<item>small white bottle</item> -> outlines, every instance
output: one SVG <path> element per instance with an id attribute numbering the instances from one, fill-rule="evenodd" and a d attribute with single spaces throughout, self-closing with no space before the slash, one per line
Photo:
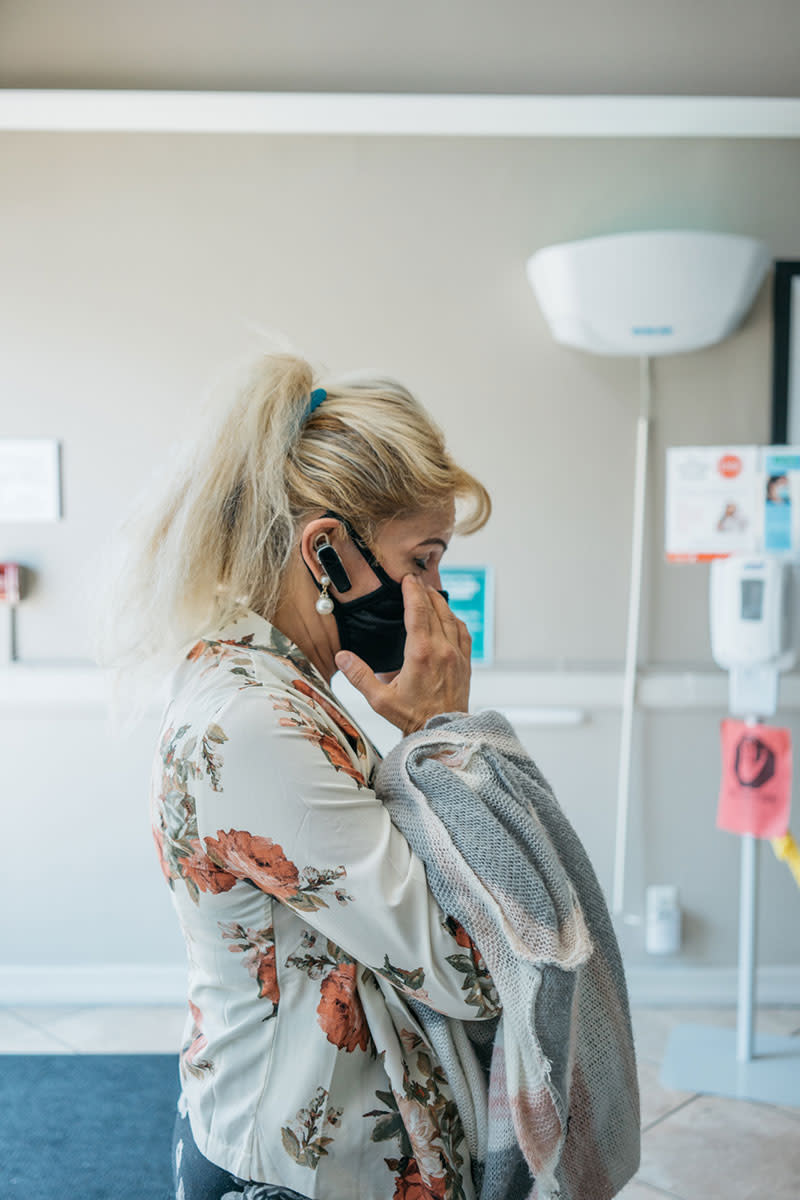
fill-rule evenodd
<path id="1" fill-rule="evenodd" d="M 678 902 L 678 888 L 673 885 L 653 885 L 647 888 L 646 897 L 645 948 L 649 954 L 672 954 L 679 952 L 681 941 L 681 912 Z"/>

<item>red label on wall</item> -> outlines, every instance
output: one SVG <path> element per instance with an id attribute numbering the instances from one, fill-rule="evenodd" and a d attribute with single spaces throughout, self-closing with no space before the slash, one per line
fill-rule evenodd
<path id="1" fill-rule="evenodd" d="M 726 478 L 734 478 L 740 474 L 742 470 L 742 460 L 738 455 L 728 454 L 721 457 L 718 464 L 719 473 Z"/>
<path id="2" fill-rule="evenodd" d="M 752 725 L 732 719 L 721 721 L 722 776 L 716 824 L 718 828 L 735 833 L 747 833 L 766 838 L 781 836 L 788 830 L 791 801 L 792 750 L 790 730 L 762 725 Z"/>
<path id="3" fill-rule="evenodd" d="M 20 598 L 19 589 L 19 569 L 16 563 L 0 563 L 0 603 L 17 604 Z"/>

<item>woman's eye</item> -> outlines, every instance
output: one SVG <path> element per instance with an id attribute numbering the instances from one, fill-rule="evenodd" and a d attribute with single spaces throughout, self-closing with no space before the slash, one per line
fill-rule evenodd
<path id="1" fill-rule="evenodd" d="M 428 565 L 427 560 L 421 560 L 414 558 L 414 564 L 421 570 L 426 570 Z"/>

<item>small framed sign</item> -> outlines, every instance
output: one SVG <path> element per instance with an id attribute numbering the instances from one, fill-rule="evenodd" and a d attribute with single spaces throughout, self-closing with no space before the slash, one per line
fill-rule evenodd
<path id="1" fill-rule="evenodd" d="M 0 523 L 58 521 L 61 516 L 60 450 L 58 441 L 50 439 L 22 438 L 18 439 L 2 438 L 0 442 Z"/>
<path id="2" fill-rule="evenodd" d="M 451 609 L 468 627 L 472 640 L 472 662 L 476 665 L 488 665 L 492 662 L 494 635 L 494 568 L 487 566 L 453 566 L 440 569 L 442 588 L 448 592 Z"/>

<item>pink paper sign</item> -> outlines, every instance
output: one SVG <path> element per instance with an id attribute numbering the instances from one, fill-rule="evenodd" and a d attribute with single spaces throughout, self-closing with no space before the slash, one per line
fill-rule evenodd
<path id="1" fill-rule="evenodd" d="M 764 838 L 782 836 L 788 829 L 790 812 L 792 761 L 790 729 L 747 724 L 733 719 L 726 719 L 721 722 L 722 773 L 716 827 L 734 833 L 748 833 Z"/>

